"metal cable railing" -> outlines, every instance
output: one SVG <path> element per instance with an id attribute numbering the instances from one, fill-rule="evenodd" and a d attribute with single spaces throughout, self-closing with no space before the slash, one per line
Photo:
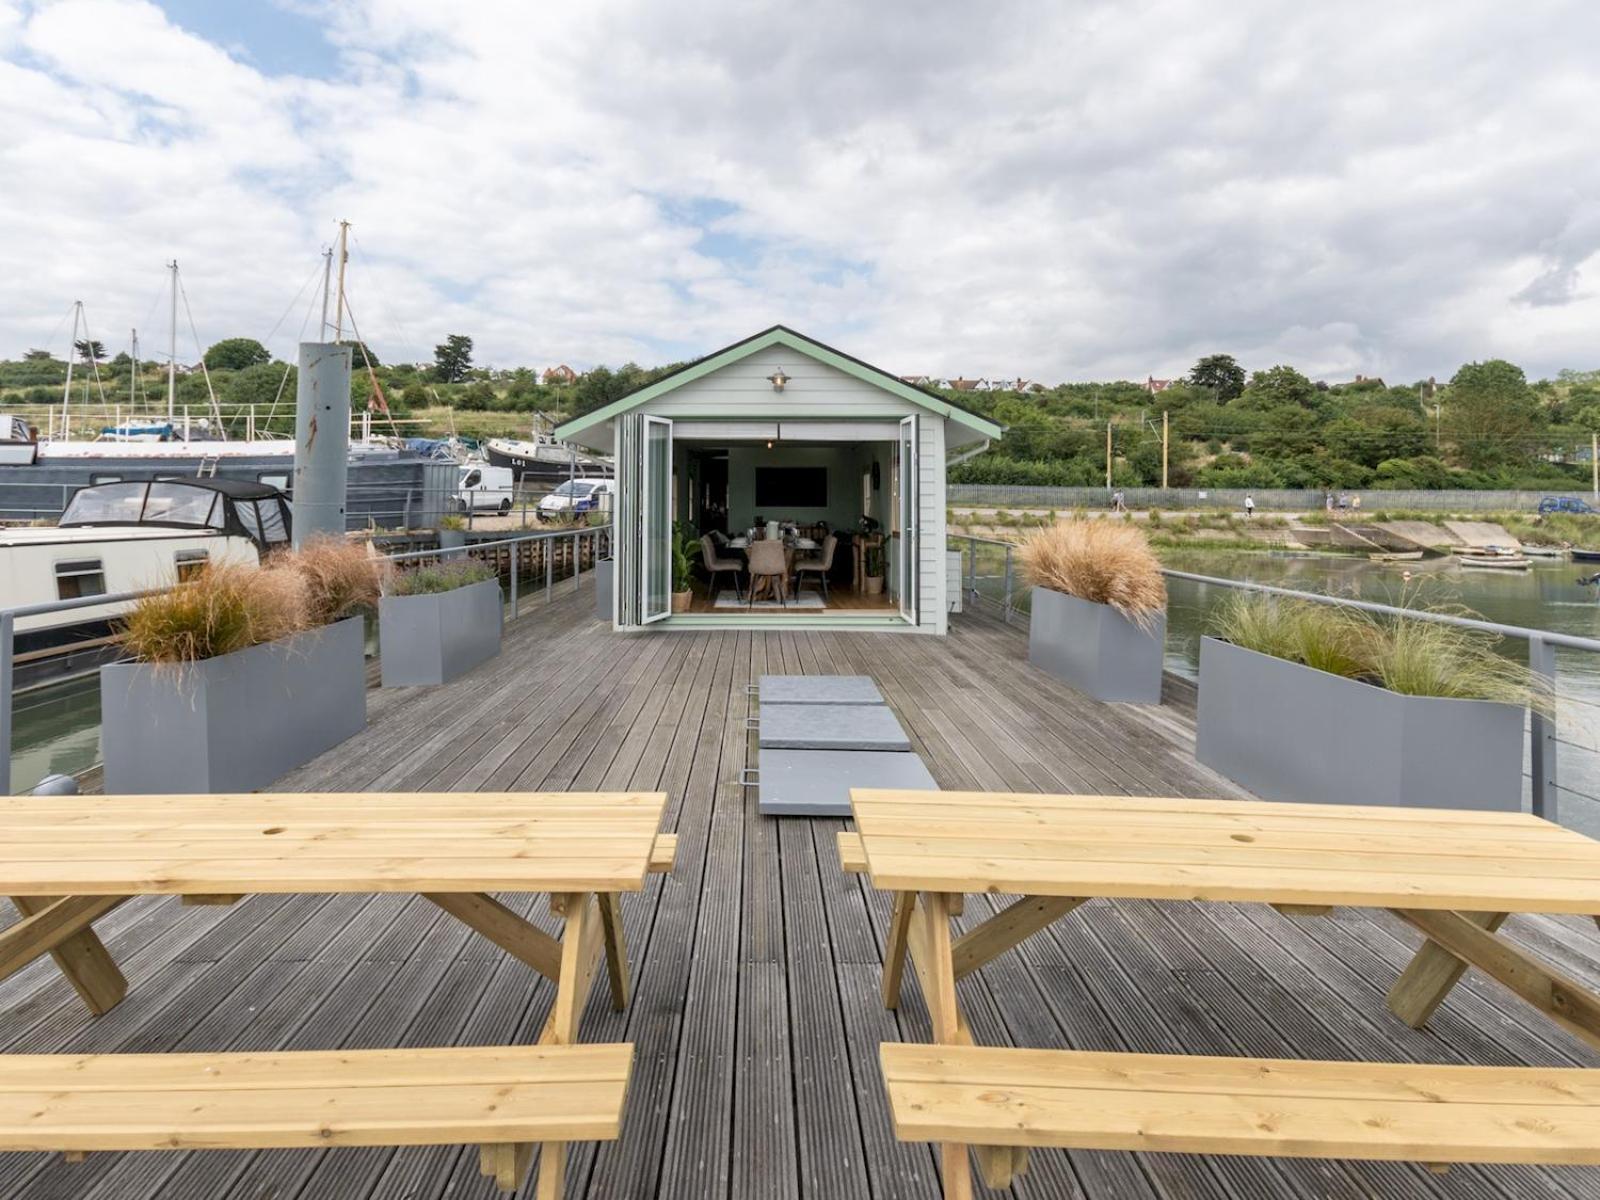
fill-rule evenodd
<path id="1" fill-rule="evenodd" d="M 543 588 L 547 605 L 553 597 L 556 584 L 570 578 L 575 589 L 582 584 L 584 550 L 588 550 L 591 563 L 598 562 L 611 546 L 613 527 L 609 522 L 602 525 L 525 532 L 448 547 L 435 547 L 383 556 L 387 562 L 408 562 L 457 556 L 466 557 L 492 552 L 497 559 L 503 549 L 509 559 L 508 619 L 515 620 L 519 616 L 523 556 L 533 542 L 542 544 Z M 169 587 L 81 597 L 0 609 L 0 796 L 11 794 L 14 721 L 15 636 L 17 620 L 79 610 L 127 604 L 140 598 L 175 590 Z M 557 579 L 555 546 L 570 541 L 571 574 Z M 529 553 L 526 561 L 531 570 L 535 558 Z"/>
<path id="2" fill-rule="evenodd" d="M 1526 646 L 1528 665 L 1557 706 L 1596 707 L 1594 700 L 1561 695 L 1556 649 L 1600 655 L 1600 639 L 1531 628 L 1444 613 L 1402 607 L 1164 568 L 1164 577 L 1201 586 L 1260 593 L 1362 611 L 1394 619 L 1419 620 L 1478 631 L 1522 642 Z M 1008 624 L 1016 614 L 1028 612 L 1028 589 L 1019 585 L 1015 572 L 1015 543 L 954 533 L 947 539 L 962 555 L 963 602 L 995 612 Z M 1529 709 L 1529 752 L 1532 812 L 1553 821 L 1557 819 L 1559 792 L 1600 806 L 1600 795 L 1559 782 L 1558 746 L 1597 754 L 1597 749 L 1558 735 L 1556 712 Z"/>

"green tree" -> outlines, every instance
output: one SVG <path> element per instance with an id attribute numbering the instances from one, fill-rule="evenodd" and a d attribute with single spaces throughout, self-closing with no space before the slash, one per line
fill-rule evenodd
<path id="1" fill-rule="evenodd" d="M 270 362 L 271 356 L 268 350 L 259 342 L 251 338 L 238 337 L 221 340 L 206 350 L 203 356 L 204 365 L 211 370 L 242 370 L 249 367 Z"/>
<path id="2" fill-rule="evenodd" d="M 369 363 L 374 369 L 382 366 L 381 361 L 376 352 L 370 345 L 359 341 L 350 341 L 345 344 L 350 345 L 352 352 L 352 366 L 355 371 L 364 371 Z"/>
<path id="3" fill-rule="evenodd" d="M 74 348 L 84 363 L 106 359 L 106 353 L 103 343 L 98 340 L 82 339 L 74 342 Z"/>
<path id="4" fill-rule="evenodd" d="M 1521 368 L 1505 360 L 1493 359 L 1463 365 L 1452 378 L 1444 404 L 1449 435 L 1459 457 L 1469 468 L 1478 469 L 1532 461 L 1534 448 L 1530 440 L 1537 432 L 1541 416 L 1537 400 Z"/>
<path id="5" fill-rule="evenodd" d="M 1200 359 L 1191 370 L 1187 381 L 1195 387 L 1209 391 L 1214 396 L 1217 403 L 1224 404 L 1239 397 L 1245 389 L 1246 375 L 1233 356 L 1225 354 L 1214 354 Z"/>
<path id="6" fill-rule="evenodd" d="M 33 362 L 48 362 L 52 361 L 52 355 L 49 350 L 39 349 L 28 349 L 23 356 L 24 361 Z"/>
<path id="7" fill-rule="evenodd" d="M 469 336 L 458 334 L 447 335 L 445 342 L 436 346 L 434 353 L 435 364 L 434 368 L 437 379 L 448 384 L 464 380 L 471 368 L 473 341 Z"/>
<path id="8" fill-rule="evenodd" d="M 1241 398 L 1253 406 L 1264 408 L 1278 408 L 1292 405 L 1307 408 L 1314 407 L 1318 398 L 1317 388 L 1307 377 L 1295 369 L 1285 365 L 1276 365 L 1267 370 L 1255 372 Z"/>

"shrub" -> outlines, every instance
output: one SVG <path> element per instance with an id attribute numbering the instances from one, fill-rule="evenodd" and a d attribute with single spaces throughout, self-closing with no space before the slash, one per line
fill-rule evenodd
<path id="1" fill-rule="evenodd" d="M 1166 589 L 1158 561 L 1143 531 L 1129 522 L 1092 520 L 1062 521 L 1030 533 L 1020 544 L 1018 554 L 1023 580 L 1031 585 L 1045 587 L 1095 603 L 1108 604 L 1129 619 L 1147 628 L 1166 605 Z"/>
<path id="2" fill-rule="evenodd" d="M 384 589 L 387 594 L 397 596 L 437 594 L 496 578 L 496 573 L 487 565 L 476 560 L 454 560 L 396 571 L 389 577 Z"/>
<path id="3" fill-rule="evenodd" d="M 381 593 L 379 567 L 366 545 L 331 536 L 313 537 L 296 550 L 275 556 L 269 570 L 293 572 L 304 581 L 306 592 L 306 615 L 310 625 L 329 624 L 355 614 L 374 611 Z"/>
<path id="4" fill-rule="evenodd" d="M 304 578 L 293 572 L 263 570 L 253 566 L 220 563 L 209 566 L 187 583 L 172 590 L 139 599 L 125 618 L 119 640 L 134 658 L 145 663 L 182 665 L 227 654 L 290 635 L 307 627 L 307 590 Z"/>
<path id="5" fill-rule="evenodd" d="M 1386 617 L 1314 602 L 1257 594 L 1237 594 L 1212 619 L 1212 633 L 1236 645 L 1407 695 L 1496 701 L 1550 711 L 1552 699 L 1527 668 L 1497 652 L 1502 639 L 1490 633 L 1426 620 Z M 1439 613 L 1441 608 L 1418 610 Z"/>
<path id="6" fill-rule="evenodd" d="M 442 531 L 446 530 L 453 531 L 465 530 L 467 526 L 465 518 L 456 514 L 449 514 L 442 517 L 438 522 L 438 529 Z"/>

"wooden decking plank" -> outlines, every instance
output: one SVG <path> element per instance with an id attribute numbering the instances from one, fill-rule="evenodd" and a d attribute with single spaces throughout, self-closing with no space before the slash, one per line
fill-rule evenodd
<path id="1" fill-rule="evenodd" d="M 1229 1019 L 1220 1023 L 1226 1035 L 1245 1054 L 1372 1061 L 1425 1062 L 1441 1058 L 1439 1045 L 1389 1016 L 1380 999 L 1369 1007 L 1347 1003 L 1364 990 L 1359 979 L 1319 951 L 1300 924 L 1274 914 L 1294 952 L 1252 920 L 1254 906 L 1219 906 L 1202 922 L 1181 906 L 1147 906 L 1132 902 L 1116 907 L 1129 915 L 1123 928 L 1135 927 L 1151 939 L 1173 940 L 1165 931 L 1174 930 L 1211 964 L 1211 970 L 1190 972 L 1185 979 L 1189 988 L 1207 992 L 1228 1008 Z M 1435 1176 L 1411 1164 L 1345 1163 L 1345 1171 L 1363 1181 L 1366 1194 L 1442 1194 L 1480 1197 L 1484 1200 L 1507 1194 L 1508 1187 L 1520 1196 L 1563 1196 L 1540 1169 L 1519 1167 L 1460 1167 L 1452 1170 L 1448 1189 Z M 1240 1004 L 1261 1015 L 1253 1022 Z"/>

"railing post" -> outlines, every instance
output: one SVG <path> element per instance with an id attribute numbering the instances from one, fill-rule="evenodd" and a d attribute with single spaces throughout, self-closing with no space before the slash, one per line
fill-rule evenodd
<path id="1" fill-rule="evenodd" d="M 1537 706 L 1530 708 L 1530 743 L 1531 805 L 1533 814 L 1553 822 L 1558 821 L 1557 780 L 1557 732 L 1553 701 L 1555 693 L 1556 669 L 1554 648 L 1541 637 L 1534 635 L 1528 638 L 1528 664 L 1551 703 L 1549 715 L 1542 713 Z"/>
<path id="2" fill-rule="evenodd" d="M 554 574 L 554 564 L 553 549 L 556 540 L 552 537 L 547 537 L 542 542 L 542 548 L 545 567 L 545 602 L 547 606 L 551 603 L 553 590 Z"/>
<path id="3" fill-rule="evenodd" d="M 14 616 L 10 611 L 0 612 L 0 796 L 12 795 L 11 781 L 13 694 Z"/>
<path id="4" fill-rule="evenodd" d="M 1012 547 L 1008 544 L 1005 548 L 1004 581 L 1004 601 L 1003 620 L 1009 624 L 1012 613 L 1013 569 L 1013 560 Z"/>
<path id="5" fill-rule="evenodd" d="M 977 597 L 976 570 L 977 541 L 969 536 L 966 540 L 968 552 L 968 602 L 975 605 Z"/>
<path id="6" fill-rule="evenodd" d="M 510 616 L 513 621 L 518 617 L 518 581 L 519 565 L 518 560 L 519 543 L 513 539 L 510 545 L 510 583 L 509 587 L 510 605 Z"/>
<path id="7" fill-rule="evenodd" d="M 575 532 L 573 536 L 573 566 L 574 592 L 579 587 L 581 572 L 581 533 Z"/>

